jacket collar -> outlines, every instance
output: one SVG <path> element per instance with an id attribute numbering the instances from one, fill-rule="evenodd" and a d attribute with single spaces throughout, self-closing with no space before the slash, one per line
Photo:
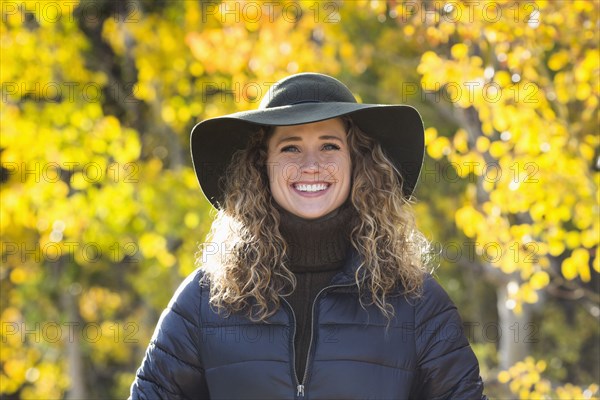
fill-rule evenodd
<path id="1" fill-rule="evenodd" d="M 344 286 L 348 285 L 355 284 L 355 276 L 356 272 L 361 264 L 362 258 L 356 249 L 352 246 L 350 246 L 346 260 L 340 272 L 335 275 L 331 280 L 330 285 L 344 285 Z M 366 277 L 366 272 L 364 268 L 360 272 L 362 278 Z"/>

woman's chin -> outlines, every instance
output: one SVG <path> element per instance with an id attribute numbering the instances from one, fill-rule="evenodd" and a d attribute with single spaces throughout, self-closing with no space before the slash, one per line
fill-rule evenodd
<path id="1" fill-rule="evenodd" d="M 316 219 L 321 217 L 333 210 L 329 210 L 330 207 L 323 206 L 321 207 L 295 207 L 290 210 L 289 211 L 295 215 L 305 219 Z"/>

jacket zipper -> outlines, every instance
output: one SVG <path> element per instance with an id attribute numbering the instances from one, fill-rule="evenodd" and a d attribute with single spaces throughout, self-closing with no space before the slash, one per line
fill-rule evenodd
<path id="1" fill-rule="evenodd" d="M 283 297 L 280 298 L 288 305 L 291 312 L 293 319 L 294 329 L 291 341 L 292 355 L 292 368 L 296 386 L 297 390 L 296 397 L 304 397 L 304 385 L 300 384 L 296 371 L 295 366 L 295 360 L 296 356 L 295 351 L 295 347 L 296 325 L 296 318 L 295 313 L 289 302 Z"/>
<path id="2" fill-rule="evenodd" d="M 295 348 L 296 324 L 296 317 L 293 309 L 287 300 L 281 296 L 281 298 L 289 307 L 292 313 L 294 324 L 294 330 L 291 343 L 292 351 L 292 368 L 294 372 L 294 376 L 296 385 L 296 397 L 304 397 L 304 392 L 306 380 L 308 373 L 310 357 L 314 335 L 314 311 L 315 305 L 320 295 L 326 290 L 337 287 L 342 287 L 353 286 L 354 282 L 349 284 L 337 285 L 330 285 L 320 290 L 315 297 L 311 309 L 311 334 L 303 378 L 301 383 L 299 380 L 295 368 Z"/>

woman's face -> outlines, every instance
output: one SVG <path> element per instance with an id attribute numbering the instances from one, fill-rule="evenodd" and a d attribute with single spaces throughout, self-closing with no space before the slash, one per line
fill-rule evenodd
<path id="1" fill-rule="evenodd" d="M 323 121 L 301 125 L 276 127 L 272 136 L 268 142 L 268 151 L 267 166 L 271 192 L 276 202 L 284 209 L 300 217 L 307 219 L 315 219 L 327 214 L 341 206 L 349 195 L 351 183 L 351 162 L 344 124 L 340 117 Z"/>

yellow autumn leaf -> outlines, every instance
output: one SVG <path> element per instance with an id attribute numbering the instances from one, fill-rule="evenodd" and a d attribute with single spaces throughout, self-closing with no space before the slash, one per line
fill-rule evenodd
<path id="1" fill-rule="evenodd" d="M 539 297 L 536 291 L 527 283 L 526 283 L 522 285 L 521 286 L 519 290 L 519 294 L 524 302 L 532 304 L 537 302 Z"/>
<path id="2" fill-rule="evenodd" d="M 581 233 L 580 237 L 582 246 L 588 248 L 593 248 L 597 245 L 598 245 L 600 239 L 598 236 L 598 230 L 597 226 L 595 227 L 590 228 L 592 229 L 587 229 L 582 232 Z"/>
<path id="3" fill-rule="evenodd" d="M 467 153 L 469 149 L 468 148 L 468 135 L 467 131 L 461 128 L 462 129 L 458 129 L 454 135 L 452 143 L 456 151 L 463 154 Z"/>
<path id="4" fill-rule="evenodd" d="M 573 251 L 571 256 L 575 261 L 579 263 L 586 264 L 589 262 L 589 251 L 586 249 L 582 248 L 578 248 Z"/>
<path id="5" fill-rule="evenodd" d="M 563 68 L 570 60 L 569 54 L 567 50 L 561 50 L 551 55 L 548 61 L 548 66 L 552 71 L 557 71 Z"/>
<path id="6" fill-rule="evenodd" d="M 563 242 L 559 240 L 550 240 L 549 243 L 548 253 L 553 256 L 557 256 L 561 255 L 564 251 L 565 250 L 565 246 Z"/>
<path id="7" fill-rule="evenodd" d="M 507 151 L 507 147 L 505 143 L 499 141 L 495 141 L 490 144 L 489 150 L 489 154 L 496 159 L 500 159 L 506 152 Z"/>
<path id="8" fill-rule="evenodd" d="M 81 172 L 77 172 L 71 176 L 71 187 L 77 190 L 84 190 L 90 185 L 91 181 L 91 180 Z"/>
<path id="9" fill-rule="evenodd" d="M 578 274 L 578 268 L 573 259 L 571 258 L 567 258 L 562 262 L 561 267 L 561 271 L 563 276 L 568 280 L 572 280 L 576 278 Z"/>
<path id="10" fill-rule="evenodd" d="M 579 248 L 574 250 L 570 258 L 573 260 L 573 263 L 576 268 L 579 275 L 582 281 L 587 282 L 591 280 L 589 264 L 589 251 L 583 248 Z"/>
<path id="11" fill-rule="evenodd" d="M 588 264 L 577 264 L 578 268 L 578 273 L 580 277 L 583 282 L 590 282 L 591 278 L 590 268 L 589 268 Z"/>
<path id="12" fill-rule="evenodd" d="M 10 274 L 10 279 L 15 285 L 19 285 L 23 283 L 27 280 L 27 274 L 24 268 L 22 267 L 17 267 L 12 270 Z"/>
<path id="13" fill-rule="evenodd" d="M 566 247 L 570 249 L 574 249 L 580 246 L 580 232 L 576 231 L 569 231 L 565 236 Z"/>
<path id="14" fill-rule="evenodd" d="M 505 384 L 509 382 L 511 378 L 510 373 L 506 371 L 502 371 L 498 373 L 498 377 L 497 377 L 499 382 Z"/>
<path id="15" fill-rule="evenodd" d="M 576 86 L 576 97 L 577 99 L 582 101 L 587 99 L 592 93 L 592 89 L 590 85 L 586 82 L 581 82 L 583 83 L 578 83 Z"/>
<path id="16" fill-rule="evenodd" d="M 193 228 L 197 227 L 200 221 L 200 217 L 198 213 L 189 211 L 191 212 L 186 213 L 184 220 L 185 225 L 189 228 Z"/>
<path id="17" fill-rule="evenodd" d="M 479 153 L 483 153 L 485 152 L 489 149 L 490 145 L 490 140 L 486 137 L 485 136 L 481 136 L 477 138 L 476 145 L 477 151 L 481 152 Z"/>
<path id="18" fill-rule="evenodd" d="M 425 145 L 427 146 L 437 138 L 438 133 L 436 128 L 434 127 L 429 127 L 425 129 L 424 133 L 425 141 Z"/>
<path id="19" fill-rule="evenodd" d="M 518 266 L 516 262 L 512 259 L 510 257 L 506 257 L 502 259 L 500 264 L 500 268 L 502 272 L 508 275 L 513 273 L 517 270 Z"/>
<path id="20" fill-rule="evenodd" d="M 447 137 L 441 136 L 434 139 L 432 143 L 427 146 L 427 152 L 429 156 L 436 160 L 441 158 L 445 155 L 449 154 L 451 149 L 450 146 L 450 142 Z"/>
<path id="21" fill-rule="evenodd" d="M 157 259 L 163 266 L 168 268 L 173 266 L 176 263 L 177 259 L 169 252 L 165 250 L 156 254 Z"/>
<path id="22" fill-rule="evenodd" d="M 468 54 L 469 49 L 467 45 L 463 43 L 458 43 L 454 45 L 453 45 L 451 49 L 451 54 L 453 58 L 459 60 L 465 58 Z"/>
<path id="23" fill-rule="evenodd" d="M 139 239 L 139 247 L 142 253 L 147 257 L 154 257 L 166 250 L 166 239 L 162 236 L 156 233 L 147 232 L 143 234 Z"/>
<path id="24" fill-rule="evenodd" d="M 501 88 L 503 88 L 507 87 L 512 84 L 511 76 L 507 71 L 501 70 L 502 71 L 497 71 L 494 76 L 494 82 L 498 84 Z"/>
<path id="25" fill-rule="evenodd" d="M 533 289 L 538 290 L 542 289 L 547 286 L 550 281 L 549 274 L 544 271 L 538 271 L 533 274 L 529 280 L 530 284 Z"/>

